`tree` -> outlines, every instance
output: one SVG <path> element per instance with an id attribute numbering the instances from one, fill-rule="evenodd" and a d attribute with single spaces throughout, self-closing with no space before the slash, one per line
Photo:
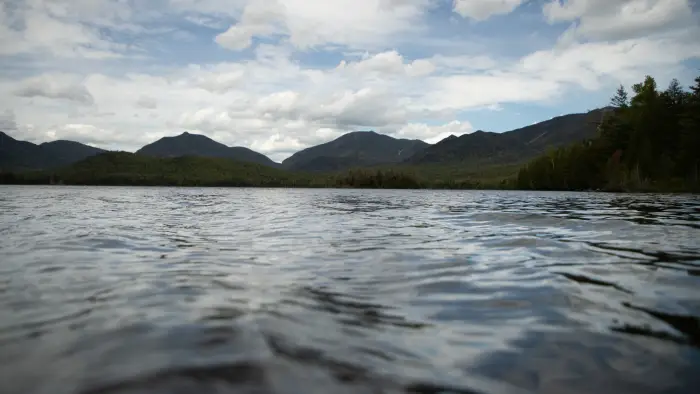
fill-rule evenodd
<path id="1" fill-rule="evenodd" d="M 604 188 L 610 190 L 700 190 L 700 107 L 700 77 L 695 79 L 695 85 L 690 87 L 690 93 L 683 89 L 678 81 L 673 79 L 666 90 L 659 92 L 654 79 L 648 75 L 644 81 L 633 86 L 634 96 L 628 100 L 624 87 L 620 86 L 611 100 L 616 109 L 608 113 L 600 124 L 597 138 L 552 151 L 533 160 L 518 173 L 517 183 L 519 187 L 541 189 L 561 188 L 577 190 Z"/>
<path id="2" fill-rule="evenodd" d="M 644 82 L 633 85 L 633 90 L 635 94 L 631 101 L 632 105 L 641 106 L 650 105 L 653 101 L 658 95 L 656 82 L 652 76 L 646 75 Z"/>
<path id="3" fill-rule="evenodd" d="M 700 77 L 695 78 L 695 80 L 696 84 L 690 87 L 691 93 L 691 95 L 697 98 L 698 97 L 700 97 Z"/>
<path id="4" fill-rule="evenodd" d="M 623 85 L 620 85 L 617 90 L 615 96 L 613 96 L 611 100 L 610 105 L 616 108 L 626 108 L 629 106 L 628 95 Z"/>
<path id="5" fill-rule="evenodd" d="M 700 147 L 700 77 L 696 77 L 694 85 L 690 87 L 690 94 L 687 95 L 681 119 L 679 154 L 686 178 L 692 182 L 696 187 L 700 187 Z"/>
<path id="6" fill-rule="evenodd" d="M 680 107 L 686 101 L 688 93 L 684 91 L 679 81 L 674 78 L 670 83 L 667 89 L 664 93 L 665 97 L 669 100 L 669 105 Z"/>

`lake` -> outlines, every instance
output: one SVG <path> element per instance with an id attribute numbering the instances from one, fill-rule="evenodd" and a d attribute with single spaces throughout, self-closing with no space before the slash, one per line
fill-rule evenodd
<path id="1" fill-rule="evenodd" d="M 484 191 L 434 191 L 93 187 L 0 187 L 0 390 L 2 394 L 231 393 L 692 393 L 700 386 L 700 198 L 696 196 Z"/>

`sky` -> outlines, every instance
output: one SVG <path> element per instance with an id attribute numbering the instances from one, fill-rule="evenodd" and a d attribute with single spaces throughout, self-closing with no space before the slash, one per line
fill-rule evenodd
<path id="1" fill-rule="evenodd" d="M 73 140 L 108 149 L 133 151 L 160 138 L 188 132 L 204 134 L 229 146 L 246 146 L 279 161 L 308 146 L 326 142 L 353 130 L 373 130 L 399 138 L 421 139 L 432 144 L 452 134 L 459 135 L 480 130 L 503 132 L 569 113 L 583 112 L 606 105 L 619 84 L 629 87 L 651 74 L 662 88 L 674 77 L 687 87 L 700 73 L 700 6 L 697 0 L 4 0 L 0 5 L 0 130 L 16 138 L 37 143 L 59 139 Z"/>

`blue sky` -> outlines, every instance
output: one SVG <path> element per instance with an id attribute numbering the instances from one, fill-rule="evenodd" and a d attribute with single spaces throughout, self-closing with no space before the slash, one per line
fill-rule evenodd
<path id="1" fill-rule="evenodd" d="M 371 129 L 397 137 L 437 141 L 451 134 L 465 134 L 479 129 L 502 132 L 568 113 L 582 112 L 606 105 L 617 84 L 629 86 L 650 73 L 663 88 L 674 76 L 687 86 L 700 72 L 700 10 L 695 0 L 298 0 L 8 0 L 0 6 L 0 128 L 17 138 L 39 142 L 57 139 L 71 139 L 111 149 L 133 150 L 160 137 L 188 131 L 204 134 L 229 145 L 247 146 L 280 161 L 299 149 L 333 139 L 348 131 Z"/>

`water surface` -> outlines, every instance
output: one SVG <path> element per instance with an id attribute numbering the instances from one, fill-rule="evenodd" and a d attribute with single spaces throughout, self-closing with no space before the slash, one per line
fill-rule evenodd
<path id="1" fill-rule="evenodd" d="M 9 394 L 184 393 L 639 393 L 692 393 L 700 386 L 700 201 L 695 196 L 454 191 L 324 190 L 173 188 L 4 187 L 0 187 L 0 392 Z"/>

